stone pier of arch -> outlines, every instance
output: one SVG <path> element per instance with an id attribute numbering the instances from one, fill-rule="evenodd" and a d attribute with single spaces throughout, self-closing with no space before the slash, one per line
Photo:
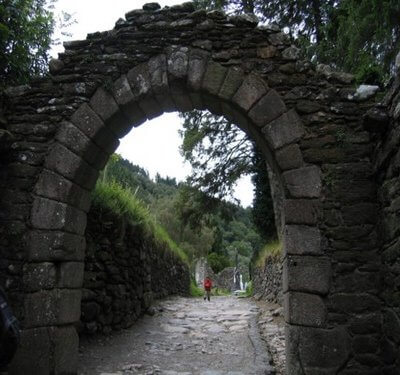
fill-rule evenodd
<path id="1" fill-rule="evenodd" d="M 389 302 L 382 297 L 382 237 L 378 231 L 379 201 L 375 158 L 385 141 L 381 131 L 390 121 L 397 124 L 394 109 L 392 121 L 373 108 L 374 98 L 361 98 L 357 92 L 351 75 L 332 71 L 326 66 L 315 66 L 301 59 L 299 51 L 275 25 L 258 25 L 258 20 L 249 15 L 228 16 L 219 11 L 195 11 L 191 3 L 161 9 L 154 3 L 130 12 L 117 22 L 113 30 L 91 34 L 84 40 L 65 43 L 65 52 L 50 63 L 50 74 L 27 85 L 5 90 L 5 127 L 13 136 L 10 148 L 1 161 L 1 182 L 0 283 L 6 288 L 23 328 L 21 346 L 11 367 L 11 374 L 76 374 L 78 339 L 74 325 L 79 321 L 85 245 L 84 234 L 91 192 L 102 169 L 124 135 L 134 127 L 165 112 L 204 109 L 225 117 L 237 125 L 256 142 L 277 179 L 283 200 L 284 276 L 283 285 L 286 328 L 288 374 L 396 374 L 396 360 L 387 360 L 387 348 L 398 352 L 399 336 L 390 337 L 383 328 L 390 316 L 392 326 L 400 331 L 398 314 L 388 315 Z M 396 85 L 385 107 L 395 103 Z"/>

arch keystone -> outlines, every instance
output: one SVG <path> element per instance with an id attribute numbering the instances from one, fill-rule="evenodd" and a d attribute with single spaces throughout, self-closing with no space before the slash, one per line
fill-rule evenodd
<path id="1" fill-rule="evenodd" d="M 207 68 L 208 61 L 210 57 L 210 53 L 200 50 L 191 50 L 189 56 L 188 70 L 187 81 L 189 87 L 195 91 L 199 91 L 201 88 L 202 81 Z"/>

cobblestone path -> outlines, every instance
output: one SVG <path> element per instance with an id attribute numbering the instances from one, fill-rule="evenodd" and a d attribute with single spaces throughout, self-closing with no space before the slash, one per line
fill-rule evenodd
<path id="1" fill-rule="evenodd" d="M 150 375 L 154 374 L 169 375 L 274 375 L 264 342 L 260 338 L 257 326 L 258 308 L 252 300 L 233 297 L 213 297 L 210 302 L 200 299 L 176 297 L 159 303 L 156 307 L 157 313 L 153 316 L 146 316 L 129 329 L 117 332 L 108 337 L 96 337 L 81 340 L 79 375 L 124 375 L 133 374 Z"/>

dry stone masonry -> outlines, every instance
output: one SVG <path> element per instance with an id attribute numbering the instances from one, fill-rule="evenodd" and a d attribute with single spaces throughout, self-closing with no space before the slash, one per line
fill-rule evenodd
<path id="1" fill-rule="evenodd" d="M 399 171 L 397 153 L 399 103 L 397 79 L 386 105 L 390 110 L 390 119 L 373 107 L 374 98 L 357 95 L 352 76 L 301 60 L 299 52 L 275 25 L 262 25 L 252 16 L 228 16 L 218 11 L 194 11 L 191 3 L 161 9 L 153 3 L 128 13 L 109 31 L 89 34 L 86 40 L 65 43 L 65 52 L 50 63 L 50 75 L 25 86 L 10 88 L 5 93 L 4 126 L 12 138 L 9 150 L 1 161 L 1 190 L 0 281 L 9 294 L 23 326 L 22 343 L 11 370 L 11 374 L 75 374 L 78 342 L 75 326 L 80 317 L 85 247 L 85 231 L 91 191 L 101 170 L 121 138 L 136 126 L 165 112 L 207 109 L 234 122 L 259 145 L 271 170 L 278 178 L 282 201 L 284 254 L 283 271 L 283 296 L 285 309 L 288 374 L 393 374 L 399 372 L 398 347 L 400 339 L 398 309 L 398 254 L 397 177 Z"/>

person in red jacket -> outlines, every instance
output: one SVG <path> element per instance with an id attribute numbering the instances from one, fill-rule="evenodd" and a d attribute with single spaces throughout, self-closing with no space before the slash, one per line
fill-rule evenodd
<path id="1" fill-rule="evenodd" d="M 208 299 L 209 302 L 210 300 L 211 291 L 212 285 L 212 280 L 208 277 L 207 276 L 204 280 L 204 289 L 205 291 L 204 300 Z"/>

